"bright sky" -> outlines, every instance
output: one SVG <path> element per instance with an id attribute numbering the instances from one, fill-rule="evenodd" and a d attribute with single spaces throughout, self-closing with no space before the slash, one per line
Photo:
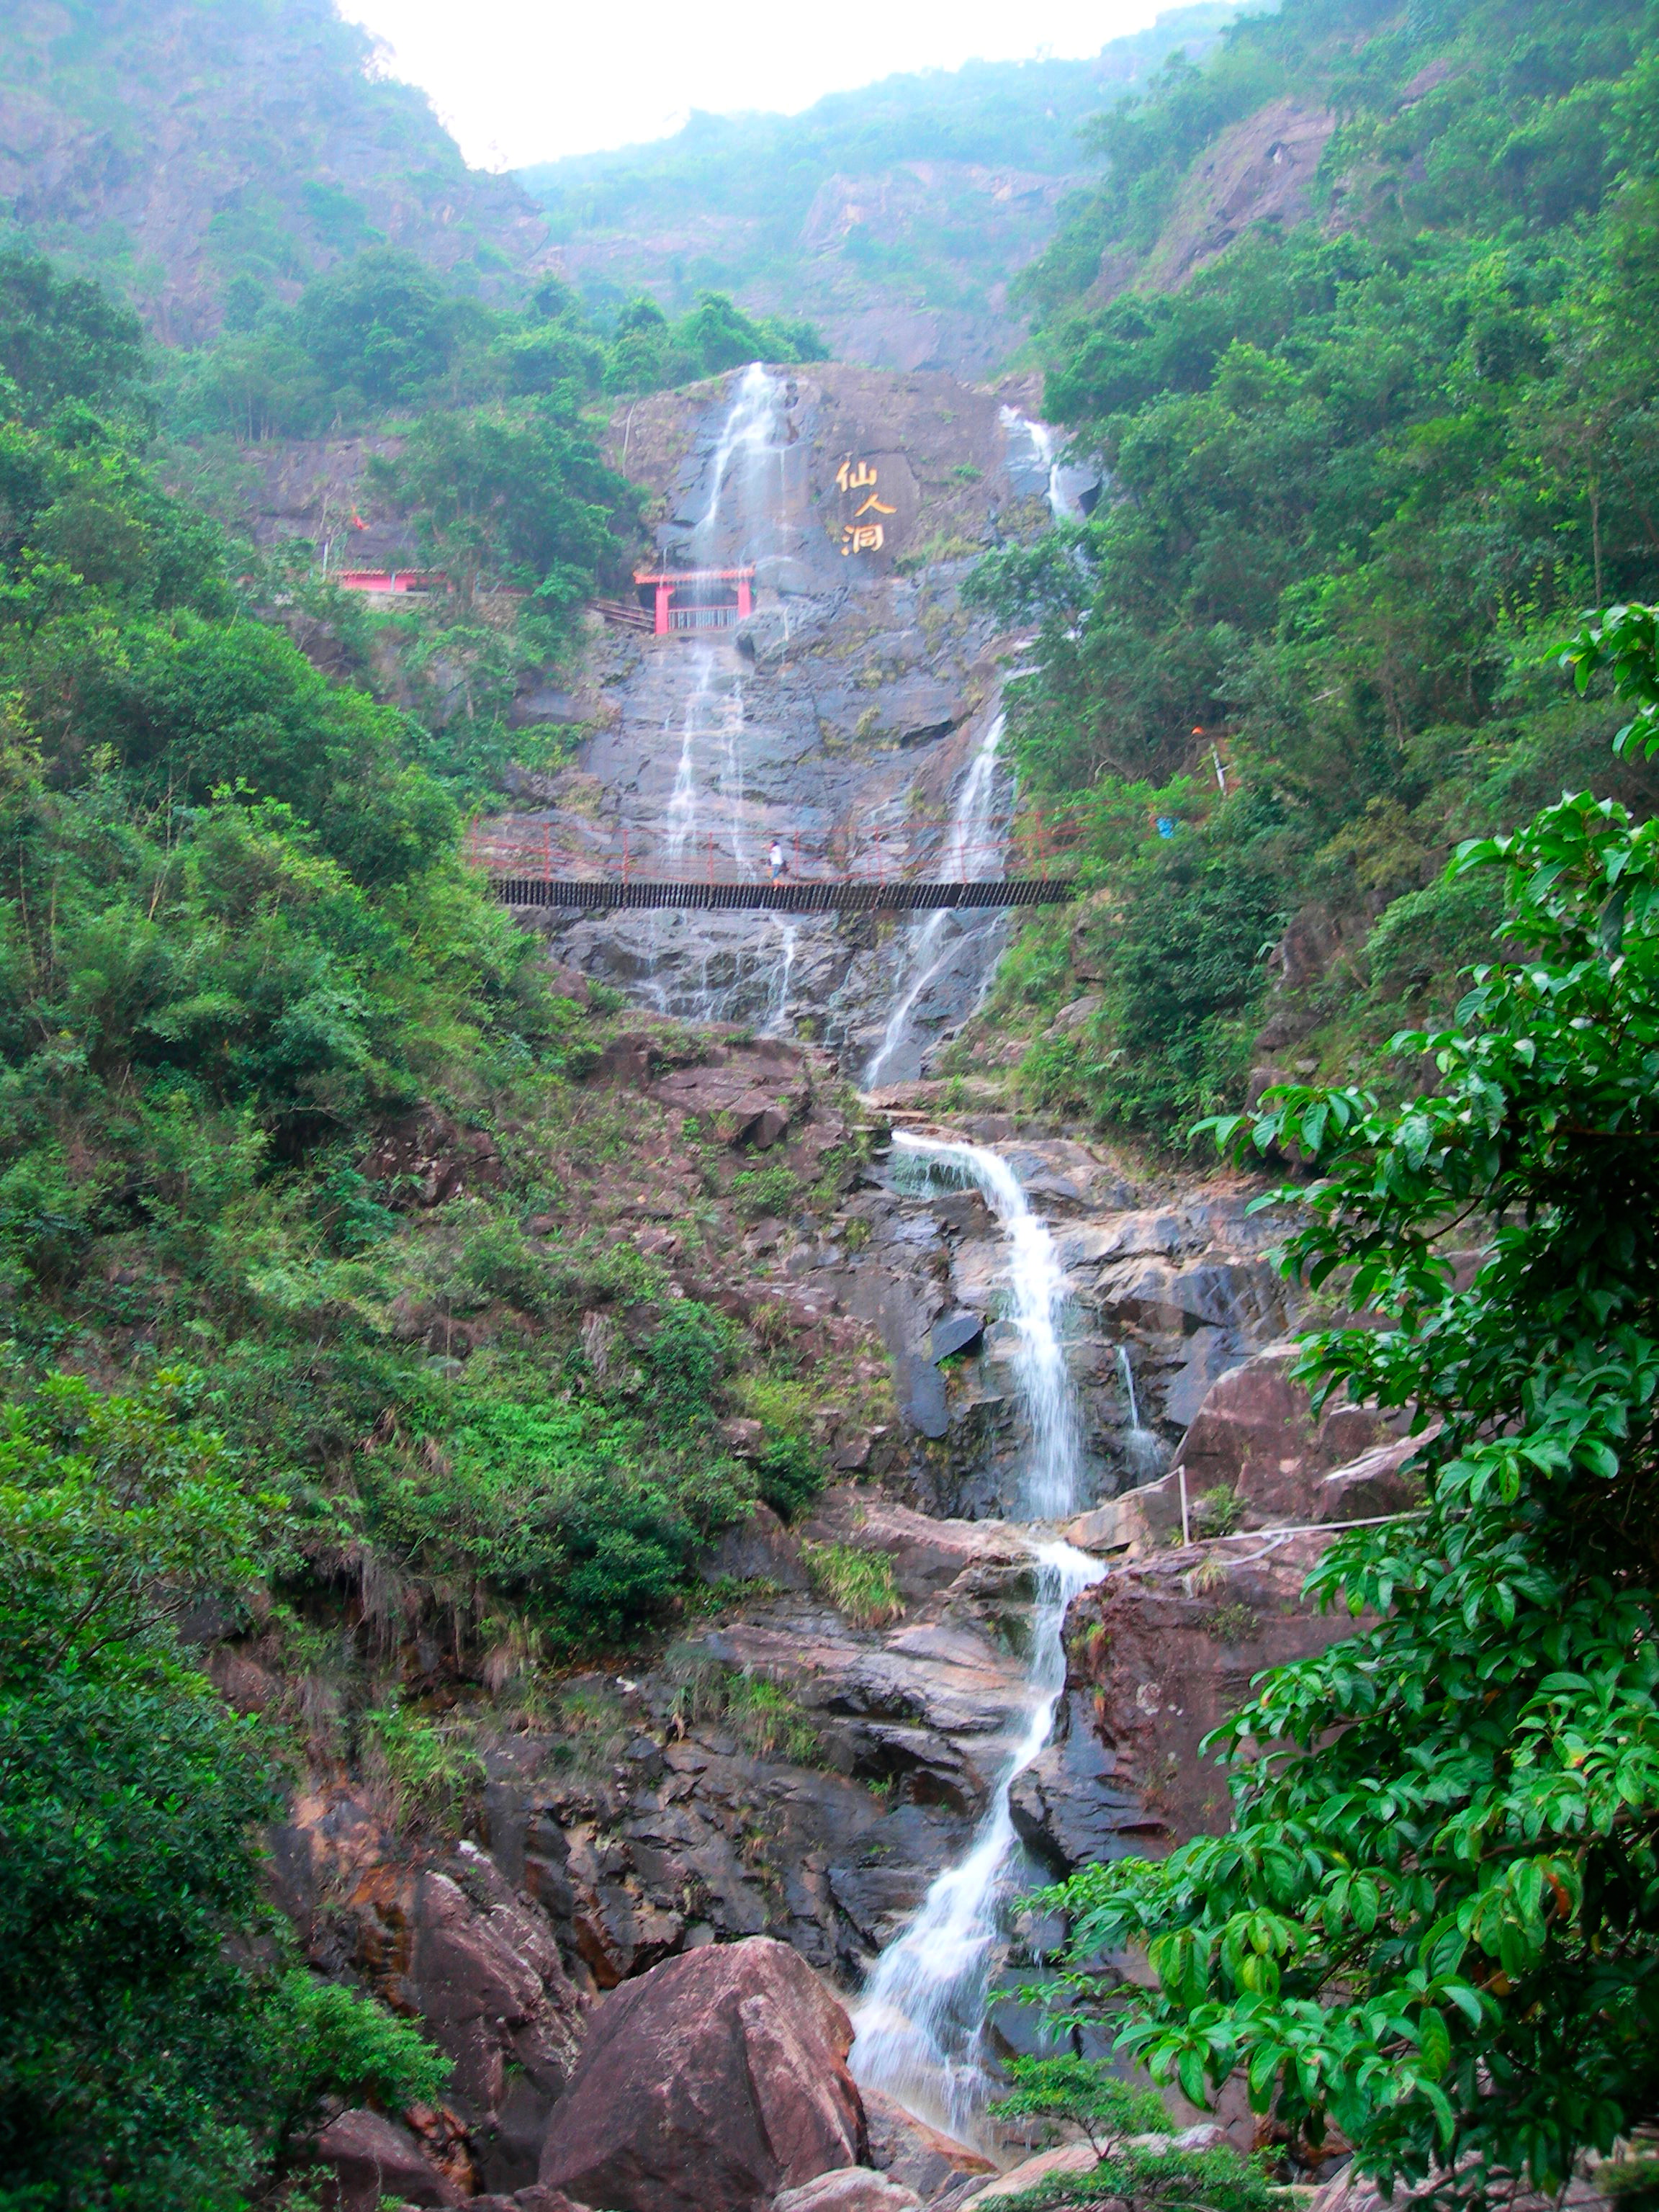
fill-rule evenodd
<path id="1" fill-rule="evenodd" d="M 837 0 L 828 7 L 747 0 L 339 0 L 340 9 L 392 49 L 392 73 L 423 88 L 472 164 L 499 169 L 653 139 L 678 131 L 692 108 L 718 112 L 763 110 L 798 112 L 830 91 L 854 88 L 896 72 L 959 66 L 967 60 L 1092 56 L 1110 39 L 1147 26 L 1170 0 Z"/>

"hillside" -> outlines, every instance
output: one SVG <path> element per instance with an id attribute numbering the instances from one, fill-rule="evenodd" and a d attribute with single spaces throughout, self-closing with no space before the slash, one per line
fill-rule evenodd
<path id="1" fill-rule="evenodd" d="M 1618 716 L 1584 717 L 1551 652 L 1588 607 L 1653 591 L 1659 466 L 1654 416 L 1656 19 L 1635 3 L 1547 9 L 1509 0 L 1440 9 L 1291 1 L 1279 15 L 1237 26 L 1206 69 L 1173 68 L 1148 99 L 1109 112 L 1093 134 L 1104 173 L 1016 288 L 1037 315 L 1047 414 L 1107 463 L 1114 487 L 1070 549 L 1000 556 L 977 582 L 1007 614 L 1044 620 L 1038 674 L 1021 687 L 1012 723 L 1027 786 L 1073 811 L 1099 890 L 1073 934 L 1028 933 L 992 1002 L 993 1048 L 1019 1057 L 1008 1029 L 1024 1031 L 1032 1091 L 1175 1139 L 1200 1110 L 1239 1102 L 1279 1073 L 1389 1073 L 1386 1041 L 1455 1004 L 1459 969 L 1490 951 L 1497 911 L 1490 890 L 1441 878 L 1455 842 L 1503 828 L 1569 781 L 1652 806 L 1653 771 L 1601 755 Z"/>
<path id="2" fill-rule="evenodd" d="M 513 183 L 469 170 L 421 93 L 373 73 L 371 42 L 319 0 L 15 0 L 0 37 L 0 200 L 31 244 L 100 276 L 131 299 L 166 343 L 196 343 L 217 327 L 228 307 L 246 324 L 265 296 L 292 301 L 307 277 L 380 240 L 411 251 L 447 275 L 454 287 L 488 296 L 552 264 L 545 228 Z"/>
<path id="3" fill-rule="evenodd" d="M 963 71 L 589 163 L 565 246 L 454 151 L 317 0 L 24 5 L 5 62 L 21 228 L 0 258 L 0 2212 L 1644 2212 L 1659 2158 L 1659 0 L 1297 0 L 1228 26 L 1194 10 L 1099 70 Z M 848 349 L 1018 368 L 991 379 L 825 358 L 809 310 Z"/>
<path id="4" fill-rule="evenodd" d="M 823 330 L 833 357 L 907 371 L 927 367 L 979 377 L 994 372 L 1022 340 L 1024 320 L 1008 299 L 1009 279 L 1046 246 L 1068 190 L 1085 178 L 1078 132 L 1103 106 L 1149 81 L 1174 51 L 1200 58 L 1237 10 L 1233 0 L 1207 0 L 1164 13 L 1152 29 L 1109 42 L 1094 60 L 970 64 L 957 72 L 898 76 L 821 100 L 799 116 L 695 117 L 678 135 L 660 143 L 550 163 L 520 173 L 523 185 L 544 209 L 570 275 L 601 322 L 641 290 L 679 313 L 705 288 L 732 294 L 749 312 L 808 319 Z"/>

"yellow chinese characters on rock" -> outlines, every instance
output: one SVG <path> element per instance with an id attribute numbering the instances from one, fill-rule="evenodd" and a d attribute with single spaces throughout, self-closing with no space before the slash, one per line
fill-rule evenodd
<path id="1" fill-rule="evenodd" d="M 849 456 L 837 471 L 836 481 L 842 494 L 849 496 L 866 490 L 869 495 L 854 512 L 853 519 L 842 525 L 841 550 L 843 556 L 884 550 L 885 528 L 881 521 L 865 521 L 867 515 L 892 516 L 896 508 L 881 501 L 878 493 L 878 471 L 873 464 L 861 459 L 855 461 Z"/>

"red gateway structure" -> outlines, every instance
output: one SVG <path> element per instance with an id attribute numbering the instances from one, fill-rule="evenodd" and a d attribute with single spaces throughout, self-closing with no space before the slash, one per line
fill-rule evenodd
<path id="1" fill-rule="evenodd" d="M 641 607 L 654 611 L 653 635 L 666 635 L 675 632 L 726 629 L 750 616 L 753 610 L 753 567 L 725 569 L 696 569 L 686 571 L 638 571 L 634 574 Z"/>

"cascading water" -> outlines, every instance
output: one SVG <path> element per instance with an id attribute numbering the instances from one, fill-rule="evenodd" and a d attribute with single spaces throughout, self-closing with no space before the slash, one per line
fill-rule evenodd
<path id="1" fill-rule="evenodd" d="M 750 878 L 757 872 L 745 793 L 744 678 L 735 655 L 711 641 L 693 647 L 681 716 L 678 763 L 662 823 L 665 872 L 672 877 L 699 872 L 706 858 Z M 769 549 L 784 507 L 783 459 L 787 448 L 787 388 L 782 380 L 757 362 L 738 377 L 710 459 L 706 502 L 690 536 L 690 556 L 697 565 L 715 567 L 750 561 Z M 785 925 L 773 946 L 759 951 L 746 925 L 738 925 L 728 955 L 720 925 L 704 922 L 694 935 L 700 951 L 679 986 L 672 989 L 661 980 L 663 956 L 681 929 L 655 914 L 646 926 L 648 990 L 659 1010 L 702 1022 L 722 1018 L 738 996 L 752 994 L 759 970 L 778 978 L 767 994 L 766 1031 L 781 1035 L 786 1027 L 798 931 Z"/>
<path id="2" fill-rule="evenodd" d="M 1126 1461 L 1136 1484 L 1155 1480 L 1163 1471 L 1165 1451 L 1158 1433 L 1145 1427 L 1140 1421 L 1133 1365 L 1127 1345 L 1120 1343 L 1116 1351 L 1116 1359 L 1126 1396 L 1130 1422 L 1123 1440 Z"/>
<path id="3" fill-rule="evenodd" d="M 862 1081 L 866 1089 L 874 1089 L 906 1046 L 915 1012 L 927 990 L 957 957 L 963 938 L 989 938 L 1000 922 L 964 925 L 951 909 L 937 909 L 912 935 L 880 1044 L 866 1066 Z M 1006 720 L 1000 711 L 990 721 L 958 791 L 945 844 L 934 866 L 939 880 L 980 880 L 998 875 L 1003 864 L 990 836 L 995 810 L 997 757 Z"/>
<path id="4" fill-rule="evenodd" d="M 1018 446 L 1030 445 L 1029 474 L 1037 480 L 1030 485 L 1033 492 L 1040 487 L 1055 521 L 1079 522 L 1085 519 L 1102 486 L 1100 467 L 1067 459 L 1061 452 L 1059 434 L 1050 426 L 1029 417 L 1006 405 L 999 411 L 1010 446 L 1012 461 Z"/>
<path id="5" fill-rule="evenodd" d="M 984 1816 L 964 1856 L 935 1880 L 915 1918 L 877 1960 L 856 2014 L 857 2035 L 849 2062 L 856 2079 L 958 2136 L 969 2136 L 993 2086 L 985 2052 L 986 2002 L 1008 1905 L 1018 1885 L 1020 1849 L 1011 1812 L 1012 1784 L 1044 1748 L 1065 1682 L 1064 1621 L 1070 1600 L 1105 1572 L 1101 1564 L 1057 1539 L 1032 1539 L 1038 1591 L 1031 1624 L 1030 1694 L 1024 1728 L 1005 1759 Z M 1066 1289 L 1052 1241 L 1006 1160 L 982 1147 L 898 1133 L 894 1145 L 931 1173 L 971 1183 L 982 1193 L 1007 1236 L 1014 1322 L 1019 1333 L 1014 1373 L 1031 1428 L 1031 1448 L 1022 1485 L 1021 1519 L 1056 1519 L 1078 1504 L 1082 1449 L 1075 1403 L 1066 1376 L 1060 1328 Z"/>
<path id="6" fill-rule="evenodd" d="M 721 551 L 722 495 L 730 474 L 734 495 L 729 513 L 742 529 L 763 517 L 768 520 L 781 501 L 782 439 L 781 434 L 786 391 L 782 380 L 757 361 L 743 371 L 714 451 L 707 505 L 696 529 L 694 540 L 700 560 L 712 564 Z"/>

